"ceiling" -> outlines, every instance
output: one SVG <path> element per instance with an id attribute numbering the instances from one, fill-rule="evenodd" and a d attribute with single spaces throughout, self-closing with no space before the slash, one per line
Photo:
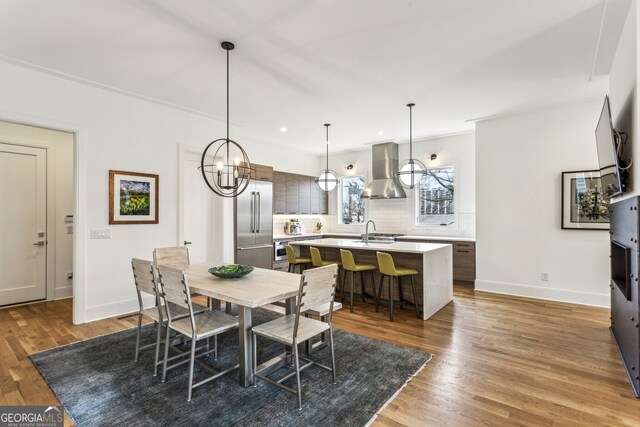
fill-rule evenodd
<path id="1" fill-rule="evenodd" d="M 219 44 L 226 39 L 237 45 L 230 55 L 231 138 L 295 147 L 319 154 L 324 153 L 324 123 L 331 123 L 332 152 L 361 148 L 367 143 L 391 140 L 404 143 L 409 138 L 409 102 L 413 102 L 413 139 L 473 130 L 473 119 L 589 96 L 601 96 L 630 0 L 593 0 L 307 0 L 182 0 L 112 0 L 108 1 L 66 0 L 0 0 L 0 60 L 21 64 L 225 120 L 225 53 Z"/>

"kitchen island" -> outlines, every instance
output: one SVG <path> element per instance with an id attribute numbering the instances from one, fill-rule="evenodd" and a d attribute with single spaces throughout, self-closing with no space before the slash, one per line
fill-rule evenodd
<path id="1" fill-rule="evenodd" d="M 418 296 L 417 304 L 421 307 L 423 320 L 426 320 L 450 302 L 453 298 L 452 248 L 450 244 L 421 243 L 417 242 L 397 242 L 371 241 L 367 243 L 353 239 L 347 239 L 325 238 L 327 239 L 292 241 L 290 245 L 299 247 L 301 256 L 309 256 L 309 246 L 319 248 L 324 260 L 340 260 L 339 249 L 346 249 L 352 251 L 357 263 L 365 263 L 377 265 L 376 251 L 387 252 L 393 256 L 396 266 L 412 268 L 419 272 L 415 279 Z M 407 277 L 402 283 L 402 286 L 394 285 L 393 297 L 394 301 L 402 301 L 414 304 L 410 281 Z M 370 281 L 365 279 L 365 294 L 374 295 L 374 289 Z M 382 289 L 381 300 L 389 300 L 388 292 L 386 284 Z M 358 274 L 353 292 L 359 293 L 361 288 Z M 380 275 L 376 272 L 374 283 L 376 291 L 379 285 Z M 350 291 L 351 287 L 350 278 L 346 279 L 345 290 Z"/>

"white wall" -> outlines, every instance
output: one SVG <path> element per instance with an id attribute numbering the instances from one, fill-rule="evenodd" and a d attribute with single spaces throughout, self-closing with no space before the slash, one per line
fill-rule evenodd
<path id="1" fill-rule="evenodd" d="M 414 157 L 422 161 L 428 167 L 455 166 L 455 203 L 458 220 L 450 227 L 427 227 L 415 225 L 415 191 L 407 190 L 407 199 L 367 200 L 367 218 L 375 221 L 378 232 L 392 232 L 423 236 L 475 237 L 475 140 L 473 132 L 463 134 L 418 141 L 414 141 L 413 146 Z M 361 150 L 330 154 L 330 167 L 340 175 L 346 175 L 345 166 L 353 164 L 353 175 L 365 174 L 367 182 L 371 179 L 372 155 L 371 147 L 369 146 Z M 338 199 L 337 191 L 333 190 L 329 195 L 329 216 L 327 217 L 326 232 L 364 233 L 364 225 L 338 225 L 337 208 Z M 409 143 L 404 143 L 399 146 L 399 158 L 401 162 L 409 157 Z M 435 162 L 430 160 L 431 154 L 437 154 Z"/>
<path id="2" fill-rule="evenodd" d="M 77 175 L 76 227 L 74 269 L 76 281 L 74 289 L 74 303 L 85 310 L 74 310 L 74 322 L 83 322 L 129 312 L 137 307 L 130 265 L 131 257 L 151 258 L 153 248 L 178 244 L 178 144 L 201 147 L 224 133 L 223 123 L 199 115 L 65 79 L 0 61 L 0 119 L 39 125 L 77 133 L 76 161 Z M 156 173 L 160 175 L 160 222 L 156 225 L 108 225 L 108 169 Z M 316 169 L 319 162 L 317 157 L 277 146 L 240 141 L 247 150 L 252 161 L 272 165 L 278 169 L 302 173 Z M 89 240 L 89 231 L 95 228 L 109 228 L 113 237 L 109 240 Z"/>
<path id="3" fill-rule="evenodd" d="M 67 278 L 67 272 L 71 272 L 73 268 L 72 261 L 73 248 L 72 235 L 67 232 L 67 228 L 73 225 L 65 223 L 65 215 L 73 214 L 73 146 L 74 138 L 73 134 L 0 121 L 0 141 L 30 146 L 42 147 L 47 149 L 47 168 L 52 170 L 48 170 L 47 196 L 54 199 L 47 201 L 48 226 L 54 228 L 48 230 L 48 251 L 52 251 L 52 267 L 48 265 L 47 269 L 52 268 L 51 274 L 47 274 L 48 280 L 53 280 L 53 286 L 47 283 L 47 299 L 56 299 L 72 296 L 72 280 Z"/>
<path id="4" fill-rule="evenodd" d="M 607 231 L 561 230 L 561 175 L 563 171 L 592 170 L 598 167 L 594 131 L 602 105 L 602 99 L 591 101 L 540 111 L 483 121 L 476 124 L 476 209 L 477 216 L 476 255 L 477 276 L 476 289 L 532 297 L 604 306 L 609 305 L 609 235 Z M 549 281 L 541 281 L 542 272 L 548 273 Z"/>

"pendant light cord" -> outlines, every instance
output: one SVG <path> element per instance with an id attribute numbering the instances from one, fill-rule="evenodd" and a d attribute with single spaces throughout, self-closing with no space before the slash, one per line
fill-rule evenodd
<path id="1" fill-rule="evenodd" d="M 226 126 L 227 152 L 227 165 L 230 161 L 229 156 L 229 150 L 230 148 L 228 143 L 229 137 L 229 50 L 227 50 L 227 61 L 226 92 L 226 119 Z"/>
<path id="2" fill-rule="evenodd" d="M 409 161 L 412 162 L 413 162 L 412 150 L 412 109 L 415 104 L 411 103 L 407 105 L 410 109 L 410 152 Z"/>
<path id="3" fill-rule="evenodd" d="M 328 164 L 328 147 L 329 143 L 328 132 L 330 124 L 326 124 L 324 125 L 326 128 L 326 171 L 330 170 L 329 169 Z"/>

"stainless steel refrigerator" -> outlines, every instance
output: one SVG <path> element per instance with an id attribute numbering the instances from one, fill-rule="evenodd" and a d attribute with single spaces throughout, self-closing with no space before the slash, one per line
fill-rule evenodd
<path id="1" fill-rule="evenodd" d="M 235 260 L 236 264 L 246 264 L 271 270 L 273 261 L 273 183 L 266 181 L 252 180 L 242 194 L 235 198 L 235 243 L 236 247 Z"/>

